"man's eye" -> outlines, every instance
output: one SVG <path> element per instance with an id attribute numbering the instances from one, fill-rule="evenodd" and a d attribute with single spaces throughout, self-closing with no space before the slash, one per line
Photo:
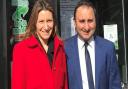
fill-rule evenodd
<path id="1" fill-rule="evenodd" d="M 93 19 L 89 19 L 88 21 L 89 23 L 93 22 Z"/>
<path id="2" fill-rule="evenodd" d="M 79 20 L 80 23 L 84 23 L 86 21 L 84 20 Z"/>

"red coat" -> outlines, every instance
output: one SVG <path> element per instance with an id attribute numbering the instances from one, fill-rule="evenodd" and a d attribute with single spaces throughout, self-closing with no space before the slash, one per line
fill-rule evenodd
<path id="1" fill-rule="evenodd" d="M 31 36 L 31 37 L 15 45 L 13 52 L 13 56 L 12 73 L 12 89 L 68 89 L 67 86 L 67 74 L 66 63 L 66 59 L 64 51 L 63 44 L 61 40 L 59 40 L 57 36 L 54 39 L 54 55 L 52 67 L 51 69 L 48 58 L 44 50 L 34 36 Z"/>

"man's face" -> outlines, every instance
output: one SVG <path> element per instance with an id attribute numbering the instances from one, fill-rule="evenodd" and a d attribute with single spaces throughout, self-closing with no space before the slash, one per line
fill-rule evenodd
<path id="1" fill-rule="evenodd" d="M 95 31 L 96 27 L 96 21 L 94 12 L 93 8 L 85 6 L 80 6 L 78 9 L 77 7 L 76 16 L 75 18 L 74 16 L 75 20 L 74 21 L 76 30 L 80 38 L 81 39 L 87 41 L 92 37 Z"/>

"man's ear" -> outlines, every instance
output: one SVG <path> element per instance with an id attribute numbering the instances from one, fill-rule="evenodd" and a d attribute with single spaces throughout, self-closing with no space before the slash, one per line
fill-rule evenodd
<path id="1" fill-rule="evenodd" d="M 76 21 L 73 17 L 73 21 L 75 28 L 76 26 Z"/>

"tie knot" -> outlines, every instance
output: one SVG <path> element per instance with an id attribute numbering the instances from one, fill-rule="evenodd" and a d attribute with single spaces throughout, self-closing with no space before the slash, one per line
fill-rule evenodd
<path id="1" fill-rule="evenodd" d="M 87 47 L 89 45 L 88 42 L 85 42 L 85 47 Z"/>

